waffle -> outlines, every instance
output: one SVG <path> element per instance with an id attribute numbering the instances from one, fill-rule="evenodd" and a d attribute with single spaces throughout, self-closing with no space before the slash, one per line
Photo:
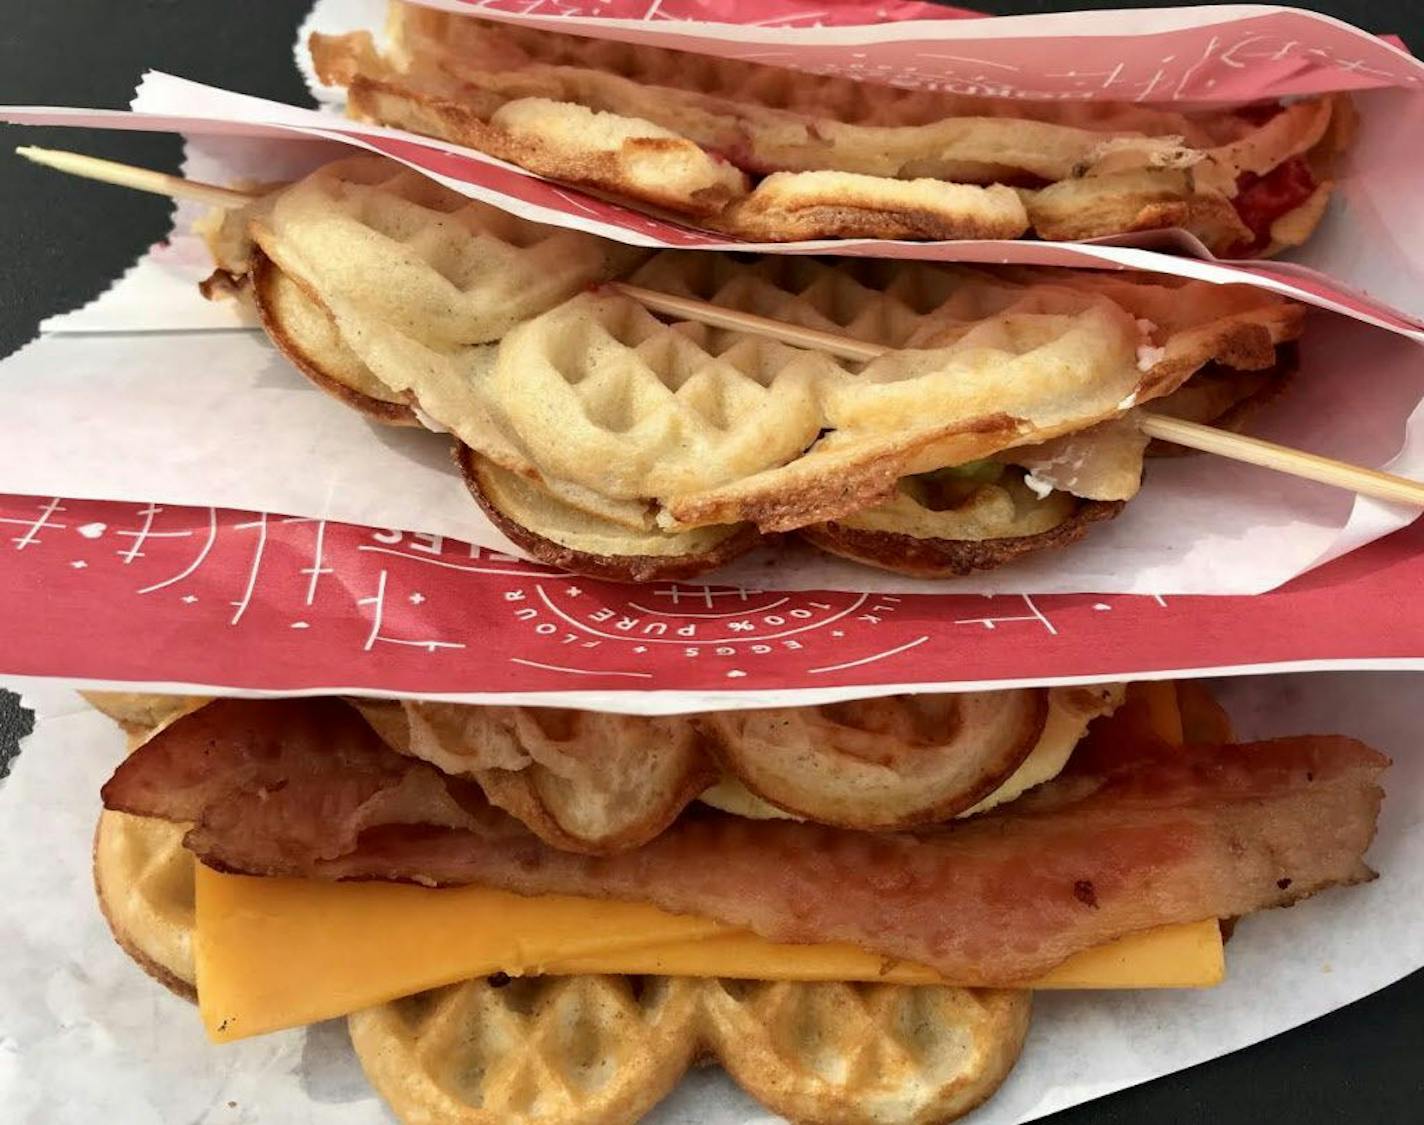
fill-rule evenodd
<path id="1" fill-rule="evenodd" d="M 1047 692 L 1031 690 L 944 695 L 898 696 L 805 708 L 786 708 L 710 713 L 702 717 L 720 763 L 753 794 L 793 816 L 846 827 L 891 830 L 945 820 L 977 804 L 1017 769 L 1041 739 L 1048 714 Z"/>
<path id="2" fill-rule="evenodd" d="M 644 253 L 588 236 L 528 222 L 470 200 L 381 157 L 359 156 L 330 163 L 296 184 L 274 191 L 247 208 L 206 224 L 205 234 L 219 271 L 203 287 L 209 296 L 240 288 L 251 295 L 272 342 L 316 385 L 380 423 L 423 425 L 416 390 L 420 386 L 434 411 L 478 431 L 485 445 L 499 445 L 494 429 L 462 383 L 462 370 L 447 371 L 455 361 L 478 362 L 478 345 L 497 338 L 512 324 L 558 303 L 589 282 L 630 269 Z M 411 375 L 433 367 L 447 376 L 433 387 Z"/>
<path id="3" fill-rule="evenodd" d="M 539 708 L 483 707 L 433 703 L 356 700 L 352 701 L 380 737 L 397 750 L 428 760 L 447 773 L 475 777 L 491 802 L 514 814 L 549 843 L 565 850 L 596 853 L 629 850 L 659 834 L 716 775 L 693 725 L 679 718 L 645 718 L 588 711 Z"/>
<path id="4" fill-rule="evenodd" d="M 738 1083 L 772 1111 L 798 1121 L 858 1125 L 862 1122 L 941 1122 L 957 1118 L 990 1097 L 1013 1067 L 1028 1031 L 1031 993 L 924 986 L 769 983 L 730 980 L 588 976 L 460 984 L 354 1014 L 348 1019 L 353 1045 L 369 1079 L 404 1123 L 443 1121 L 601 1125 L 636 1121 L 673 1088 L 692 1060 L 707 1053 L 718 1059 Z"/>
<path id="5" fill-rule="evenodd" d="M 1024 483 L 1022 472 L 1007 471 L 999 479 L 967 482 L 946 491 L 941 473 L 903 479 L 891 500 L 837 520 L 802 528 L 797 535 L 820 549 L 861 564 L 914 577 L 935 579 L 957 577 L 998 567 L 1043 550 L 1060 549 L 1080 540 L 1095 523 L 1114 518 L 1122 509 L 1124 501 L 1085 500 L 1056 489 L 1041 497 Z"/>
<path id="6" fill-rule="evenodd" d="M 628 582 L 692 577 L 722 564 L 771 533 L 845 521 L 863 510 L 894 503 L 901 479 L 990 457 L 1023 465 L 1040 479 L 1086 500 L 1127 500 L 1140 481 L 1140 443 L 1127 426 L 1100 426 L 1140 403 L 1169 394 L 1208 361 L 1259 371 L 1275 362 L 1274 346 L 1299 334 L 1303 310 L 1258 290 L 1162 278 L 1034 269 L 977 270 L 919 263 L 663 252 L 633 269 L 642 252 L 502 216 L 377 157 L 340 161 L 255 206 L 247 220 L 253 246 L 229 230 L 214 242 L 225 277 L 246 268 L 272 337 L 315 382 L 380 420 L 449 430 L 466 480 L 495 523 L 536 558 L 582 573 Z M 736 331 L 662 320 L 616 290 L 573 291 L 610 273 L 657 290 L 881 344 L 895 351 L 864 364 Z M 1011 528 L 1014 554 L 1067 541 Z M 874 548 L 850 548 L 843 533 L 835 550 L 873 561 Z M 1109 510 L 1084 507 L 1074 529 Z M 1080 466 L 1070 479 L 1052 468 L 1058 463 Z M 976 549 L 963 565 L 992 559 Z M 809 538 L 830 542 L 824 526 Z"/>
<path id="7" fill-rule="evenodd" d="M 871 831 L 933 824 L 973 808 L 1008 783 L 1030 755 L 1050 745 L 1071 747 L 1091 717 L 1113 711 L 1120 697 L 1113 691 L 1033 690 L 895 697 L 803 708 L 786 708 L 654 719 L 534 708 L 483 707 L 420 701 L 351 700 L 383 740 L 399 751 L 425 759 L 447 773 L 475 778 L 492 802 L 510 811 L 548 843 L 565 850 L 604 855 L 633 848 L 659 834 L 699 793 L 731 783 L 778 814 Z"/>
<path id="8" fill-rule="evenodd" d="M 581 575 L 618 582 L 686 581 L 718 568 L 759 545 L 764 537 L 751 525 L 716 526 L 681 532 L 663 532 L 654 525 L 633 528 L 560 500 L 539 483 L 505 469 L 462 444 L 456 443 L 454 454 L 469 490 L 493 524 L 509 539 L 536 560 Z"/>
<path id="9" fill-rule="evenodd" d="M 319 388 L 379 423 L 402 426 L 420 426 L 416 413 L 401 395 L 380 381 L 345 343 L 329 311 L 259 251 L 254 251 L 250 275 L 250 293 L 268 337 L 290 362 Z"/>
<path id="10" fill-rule="evenodd" d="M 881 1121 L 887 1105 L 897 1121 L 947 1120 L 988 1097 L 1012 1068 L 1028 1026 L 1030 993 L 925 987 L 596 976 L 495 981 L 477 980 L 385 1004 L 349 1017 L 353 1045 L 372 1084 L 402 1120 L 635 1122 L 675 1086 L 693 1059 L 712 1052 L 739 1083 L 772 1110 L 802 1120 Z M 95 833 L 94 876 L 101 907 L 118 944 L 152 977 L 189 1001 L 197 999 L 193 955 L 195 859 L 182 845 L 185 825 L 105 811 Z"/>
<path id="11" fill-rule="evenodd" d="M 1318 222 L 1330 189 L 1329 166 L 1348 134 L 1330 124 L 1349 115 L 1343 97 L 1304 99 L 1275 116 L 1219 110 L 1184 113 L 1135 104 L 1026 102 L 910 90 L 653 47 L 495 24 L 399 3 L 392 4 L 387 54 L 377 53 L 370 33 L 311 37 L 313 63 L 324 83 L 346 87 L 349 114 L 478 148 L 537 172 L 694 217 L 737 236 L 765 240 L 852 237 L 937 238 L 1020 237 L 1032 225 L 1039 237 L 1084 237 L 1181 225 L 1217 249 L 1275 250 L 1305 238 Z M 1231 206 L 1244 174 L 1261 176 L 1297 156 L 1309 157 L 1317 191 L 1260 241 Z M 675 170 L 662 178 L 609 169 L 610 133 L 622 145 L 657 142 Z M 500 119 L 507 116 L 558 121 L 527 152 Z M 764 180 L 748 190 L 727 160 Z M 931 181 L 954 192 L 904 188 L 908 181 Z M 1011 197 L 1012 187 L 1023 188 L 1028 208 Z"/>
<path id="12" fill-rule="evenodd" d="M 748 196 L 734 205 L 709 225 L 745 239 L 762 242 L 776 242 L 824 239 L 889 239 L 923 241 L 969 239 L 1016 239 L 1026 232 L 1030 222 L 1023 202 L 1012 188 L 997 184 L 984 187 L 928 178 L 898 180 L 844 171 L 821 170 L 802 172 L 778 172 L 764 178 Z"/>
<path id="13" fill-rule="evenodd" d="M 602 112 L 570 101 L 537 97 L 463 96 L 446 77 L 429 71 L 405 74 L 376 55 L 368 32 L 339 37 L 312 36 L 312 60 L 322 82 L 349 86 L 348 109 L 352 116 L 434 136 L 493 155 L 542 176 L 631 199 L 685 216 L 706 217 L 717 213 L 749 190 L 746 176 L 733 165 L 674 132 L 642 117 Z"/>
<path id="14" fill-rule="evenodd" d="M 418 408 L 425 423 L 447 428 L 505 463 L 523 464 L 520 454 L 509 448 L 472 384 L 475 373 L 493 359 L 488 344 L 518 322 L 556 305 L 590 282 L 630 269 L 645 253 L 586 235 L 527 222 L 464 197 L 383 158 L 357 157 L 332 163 L 259 204 L 247 222 L 256 250 L 233 255 L 259 283 L 265 278 L 267 261 L 284 281 L 277 288 L 298 292 L 319 305 L 325 319 L 308 310 L 317 331 L 284 331 L 297 317 L 281 318 L 268 301 L 263 312 L 277 328 L 273 338 L 320 387 L 355 391 L 370 413 L 386 421 L 406 421 Z M 396 419 L 380 404 L 389 400 L 409 405 Z"/>
<path id="15" fill-rule="evenodd" d="M 153 693 L 126 693 L 86 691 L 79 694 L 94 708 L 113 720 L 130 736 L 146 736 L 171 723 L 181 716 L 199 708 L 209 701 L 209 697 L 168 695 Z"/>
<path id="16" fill-rule="evenodd" d="M 765 531 L 782 531 L 842 517 L 890 498 L 900 478 L 988 457 L 1087 428 L 1173 390 L 1212 358 L 1247 371 L 1272 365 L 1275 345 L 1299 334 L 1303 311 L 1247 287 L 1217 286 L 1152 277 L 1129 280 L 1048 270 L 983 272 L 924 265 L 910 272 L 882 262 L 819 267 L 840 272 L 838 306 L 873 305 L 899 305 L 898 286 L 941 286 L 949 296 L 924 306 L 907 334 L 903 310 L 876 312 L 874 317 L 895 323 L 905 339 L 876 341 L 904 349 L 859 366 L 825 360 L 813 371 L 814 395 L 777 395 L 783 377 L 799 392 L 802 366 L 775 372 L 753 422 L 780 413 L 777 434 L 823 435 L 794 461 L 772 442 L 753 442 L 742 460 L 658 459 L 655 474 L 613 477 L 611 432 L 589 442 L 571 418 L 584 410 L 581 372 L 564 375 L 572 389 L 543 407 L 564 426 L 543 439 L 530 427 L 519 435 L 541 464 L 546 456 L 560 457 L 559 475 L 574 474 L 576 458 L 587 466 L 579 484 L 616 496 L 637 492 L 659 499 L 669 528 L 752 521 Z M 802 294 L 795 284 L 778 292 L 778 319 L 797 323 L 817 318 L 799 310 Z M 651 288 L 675 289 L 666 282 L 663 255 L 633 278 Z M 510 359 L 546 328 L 536 319 L 505 342 Z M 629 323 L 616 305 L 602 306 L 605 338 Z M 726 334 L 688 331 L 714 355 L 727 348 Z M 711 297 L 718 304 L 741 308 L 735 286 Z M 677 394 L 671 404 L 680 422 L 692 396 Z M 719 447 L 735 446 L 734 436 L 718 429 Z M 559 395 L 557 379 L 545 379 L 545 394 Z M 669 402 L 660 399 L 654 413 L 667 420 Z M 820 412 L 805 414 L 808 397 Z M 558 432 L 560 452 L 549 449 Z"/>
<path id="17" fill-rule="evenodd" d="M 104 810 L 97 825 L 93 850 L 93 879 L 100 908 L 118 945 L 149 975 L 179 996 L 196 1001 L 196 980 L 192 942 L 194 919 L 194 857 L 182 844 L 188 826 Z"/>
<path id="18" fill-rule="evenodd" d="M 329 307 L 394 325 L 408 325 L 424 344 L 435 349 L 454 348 L 494 341 L 516 324 L 558 304 L 588 284 L 624 271 L 640 258 L 643 252 L 580 233 L 529 222 L 450 190 L 394 162 L 366 155 L 332 162 L 277 194 L 250 219 L 250 234 L 258 246 L 286 274 Z"/>

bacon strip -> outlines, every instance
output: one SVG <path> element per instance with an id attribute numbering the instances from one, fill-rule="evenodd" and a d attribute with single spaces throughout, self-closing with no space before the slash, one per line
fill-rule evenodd
<path id="1" fill-rule="evenodd" d="M 986 985 L 1010 984 L 1034 977 L 1079 951 L 1143 928 L 1289 904 L 1326 887 L 1370 879 L 1362 857 L 1372 838 L 1382 794 L 1375 781 L 1389 759 L 1350 738 L 1309 737 L 1224 747 L 1148 748 L 1132 759 L 1117 746 L 1084 756 L 1063 776 L 999 811 L 930 832 L 872 834 L 790 822 L 756 822 L 710 813 L 689 815 L 637 850 L 603 858 L 557 852 L 483 799 L 475 786 L 388 750 L 352 711 L 333 701 L 223 701 L 178 721 L 123 763 L 103 791 L 107 808 L 197 823 L 186 842 L 207 863 L 226 870 L 332 879 L 370 878 L 494 886 L 523 894 L 556 893 L 646 901 L 671 911 L 709 916 L 783 942 L 847 941 L 879 953 L 930 965 L 951 979 Z"/>

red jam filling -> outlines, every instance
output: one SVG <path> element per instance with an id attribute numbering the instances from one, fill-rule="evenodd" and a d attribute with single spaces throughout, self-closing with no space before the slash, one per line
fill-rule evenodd
<path id="1" fill-rule="evenodd" d="M 1226 257 L 1248 257 L 1260 253 L 1269 245 L 1272 224 L 1279 218 L 1298 207 L 1311 197 L 1318 185 L 1306 161 L 1297 155 L 1282 163 L 1263 176 L 1244 172 L 1238 179 L 1234 205 L 1245 226 L 1252 232 L 1253 239 L 1235 244 L 1226 251 Z"/>

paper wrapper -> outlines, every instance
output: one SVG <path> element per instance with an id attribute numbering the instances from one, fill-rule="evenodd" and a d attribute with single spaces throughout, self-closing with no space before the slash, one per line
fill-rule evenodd
<path id="1" fill-rule="evenodd" d="M 382 1125 L 392 1120 L 360 1073 L 341 1020 L 218 1047 L 206 1043 L 196 1011 L 144 976 L 112 942 L 94 900 L 89 864 L 99 786 L 123 754 L 119 731 L 65 689 L 45 686 L 26 693 L 38 720 L 0 794 L 0 885 L 6 889 L 7 909 L 0 913 L 0 996 L 0 1098 L 9 1120 L 220 1121 L 304 1122 L 308 1125 Z M 1243 737 L 1339 730 L 1364 739 L 1394 758 L 1378 837 L 1368 857 L 1382 877 L 1368 885 L 1329 892 L 1288 910 L 1269 911 L 1242 922 L 1227 947 L 1228 982 L 1204 992 L 1046 993 L 1036 998 L 1033 1026 L 1019 1064 L 997 1096 L 968 1120 L 977 1125 L 1022 1122 L 1204 1061 L 1272 1036 L 1377 990 L 1424 965 L 1424 755 L 1418 754 L 1418 679 L 1389 673 L 1240 679 L 1220 691 Z M 656 1125 L 737 1125 L 774 1120 L 715 1069 L 694 1071 L 648 1120 Z"/>
<path id="2" fill-rule="evenodd" d="M 221 506 L 412 529 L 515 552 L 464 493 L 446 459 L 442 438 L 376 431 L 310 389 L 256 337 L 223 331 L 240 326 L 235 308 L 205 304 L 190 294 L 209 264 L 199 241 L 179 232 L 91 307 L 46 323 L 52 334 L 0 368 L 0 407 L 15 419 L 15 438 L 0 455 L 0 488 L 30 494 Z M 756 7 L 756 24 L 735 27 L 751 6 L 655 4 L 649 9 L 612 3 L 596 7 L 603 20 L 582 21 L 577 5 L 559 5 L 563 28 L 744 56 L 774 54 L 785 64 L 1010 96 L 1111 97 L 1193 101 L 1287 95 L 1326 89 L 1358 89 L 1365 126 L 1331 218 L 1311 245 L 1316 264 L 1407 307 L 1423 271 L 1424 209 L 1404 183 L 1409 159 L 1394 139 L 1409 120 L 1424 122 L 1420 64 L 1391 45 L 1323 17 L 1277 9 L 1110 14 L 864 24 L 919 13 L 911 6 Z M 1146 488 L 1117 521 L 1096 527 L 1083 543 L 952 585 L 971 593 L 1251 594 L 1261 592 L 1406 524 L 1415 514 L 1220 460 L 1199 457 L 1151 464 Z M 1294 263 L 1225 264 L 1166 255 L 1138 247 L 1020 242 L 924 244 L 873 242 L 775 246 L 779 253 L 835 248 L 838 252 L 1146 268 L 1217 281 L 1246 281 L 1344 315 L 1317 315 L 1307 338 L 1303 371 L 1286 399 L 1267 412 L 1258 429 L 1278 442 L 1409 475 L 1424 473 L 1424 427 L 1418 422 L 1424 387 L 1414 345 L 1424 332 L 1410 316 Z M 390 153 L 463 192 L 524 215 L 638 242 L 707 247 L 714 242 L 443 143 L 151 74 L 137 91 L 134 114 L 10 109 L 9 120 L 187 130 L 193 138 L 187 171 L 197 179 L 269 181 L 298 174 L 349 145 Z M 802 551 L 742 562 L 719 573 L 718 581 L 768 589 L 912 593 L 946 589 Z M 321 0 L 307 26 L 332 31 L 379 24 L 381 4 Z M 1151 61 L 1161 76 L 1144 84 L 1137 72 Z M 98 341 L 66 338 L 79 333 L 125 333 Z M 183 206 L 178 229 L 185 232 L 194 209 Z M 816 20 L 844 26 L 792 28 Z M 710 15 L 727 23 L 686 23 Z"/>
<path id="3" fill-rule="evenodd" d="M 615 585 L 576 578 L 439 537 L 247 512 L 0 496 L 1 635 L 16 639 L 0 647 L 0 674 L 61 677 L 98 686 L 145 685 L 154 690 L 408 694 L 476 702 L 530 702 L 649 714 L 820 702 L 878 694 L 1278 669 L 1424 668 L 1424 524 L 1379 542 L 1266 596 L 1229 598 L 1076 595 L 982 596 L 778 591 L 761 586 Z"/>

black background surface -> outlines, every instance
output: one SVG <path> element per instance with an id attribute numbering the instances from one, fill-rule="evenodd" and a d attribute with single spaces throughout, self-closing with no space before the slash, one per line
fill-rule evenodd
<path id="1" fill-rule="evenodd" d="M 39 4 L 8 1 L 0 19 L 0 102 L 124 108 L 143 69 L 150 68 L 298 105 L 310 102 L 290 56 L 294 33 L 311 0 L 128 0 L 48 0 Z M 1057 1125 L 1115 1125 L 1183 1122 L 1244 1123 L 1411 1122 L 1424 1120 L 1424 972 L 1279 1038 L 1201 1066 L 1070 1110 L 1051 1119 Z M 179 141 L 164 135 L 0 127 L 0 219 L 5 253 L 0 271 L 0 357 L 29 341 L 42 317 L 78 306 L 101 292 L 144 248 L 167 231 L 169 204 L 160 198 L 68 178 L 31 166 L 8 154 L 15 144 L 54 145 L 173 171 L 178 165 Z M 1419 0 L 1334 0 L 1309 6 L 1375 31 L 1400 33 L 1416 52 L 1424 48 L 1424 4 Z M 12 696 L 0 691 L 0 778 L 30 720 Z M 964 5 L 1006 14 L 1117 6 L 1111 3 L 966 1 Z M 0 638 L 0 644 L 24 643 L 21 638 Z"/>

